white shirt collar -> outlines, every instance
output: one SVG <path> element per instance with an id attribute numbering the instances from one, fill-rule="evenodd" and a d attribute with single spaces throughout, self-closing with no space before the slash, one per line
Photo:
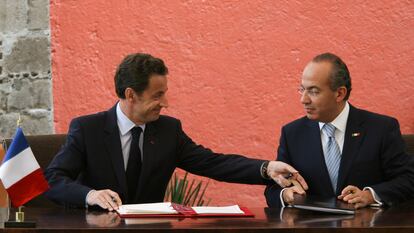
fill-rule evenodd
<path id="1" fill-rule="evenodd" d="M 122 136 L 129 132 L 132 128 L 136 126 L 135 123 L 130 120 L 122 111 L 120 107 L 120 103 L 118 101 L 116 108 L 117 122 L 120 132 L 121 136 Z M 142 132 L 144 132 L 145 128 L 146 125 L 144 124 L 140 125 L 137 125 L 142 128 Z"/>
<path id="2" fill-rule="evenodd" d="M 330 123 L 335 126 L 337 130 L 342 131 L 340 132 L 345 133 L 347 121 L 349 114 L 350 106 L 349 108 L 349 103 L 346 101 L 344 109 L 341 112 L 335 119 L 331 122 Z M 319 122 L 319 123 L 320 131 L 325 124 L 326 123 L 320 122 Z"/>

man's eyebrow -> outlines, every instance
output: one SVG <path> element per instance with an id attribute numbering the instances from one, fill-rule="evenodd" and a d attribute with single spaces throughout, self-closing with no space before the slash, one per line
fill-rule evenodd
<path id="1" fill-rule="evenodd" d="M 157 92 L 156 92 L 152 95 L 154 96 L 161 95 L 167 93 L 164 91 L 159 91 Z"/>
<path id="2" fill-rule="evenodd" d="M 300 86 L 307 90 L 314 89 L 318 89 L 319 91 L 320 88 L 316 86 L 305 87 L 302 85 Z"/>

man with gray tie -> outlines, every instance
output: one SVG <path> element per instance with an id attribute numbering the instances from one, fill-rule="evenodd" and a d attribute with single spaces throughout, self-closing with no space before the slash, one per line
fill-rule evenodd
<path id="1" fill-rule="evenodd" d="M 306 116 L 285 125 L 282 129 L 277 159 L 293 166 L 299 171 L 309 186 L 307 194 L 328 197 L 334 197 L 353 204 L 357 208 L 373 205 L 391 205 L 413 198 L 414 192 L 414 158 L 407 154 L 397 119 L 355 108 L 348 101 L 352 89 L 349 71 L 345 63 L 336 55 L 329 53 L 324 53 L 315 57 L 304 69 L 300 86 L 301 102 L 305 108 Z M 265 195 L 269 206 L 284 206 L 294 200 L 294 193 L 303 193 L 299 186 L 294 186 L 283 189 L 277 185 L 268 185 L 265 191 Z"/>

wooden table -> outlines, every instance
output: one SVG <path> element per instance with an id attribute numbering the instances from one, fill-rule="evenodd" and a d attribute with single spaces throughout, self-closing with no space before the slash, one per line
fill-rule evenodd
<path id="1" fill-rule="evenodd" d="M 414 201 L 386 209 L 374 209 L 366 208 L 357 211 L 356 215 L 336 215 L 319 213 L 310 211 L 287 208 L 283 209 L 263 208 L 250 208 L 256 217 L 248 218 L 167 218 L 121 219 L 117 214 L 110 212 L 100 212 L 77 209 L 67 209 L 59 208 L 51 209 L 27 208 L 25 212 L 26 219 L 36 220 L 37 224 L 36 228 L 28 229 L 0 229 L 0 232 L 97 232 L 105 231 L 110 232 L 183 232 L 253 232 L 316 232 L 320 233 L 335 232 L 395 232 L 399 233 L 414 232 Z M 14 211 L 12 211 L 11 216 L 14 216 Z"/>

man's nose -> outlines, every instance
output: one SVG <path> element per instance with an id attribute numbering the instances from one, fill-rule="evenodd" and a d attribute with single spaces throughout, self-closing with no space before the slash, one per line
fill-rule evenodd
<path id="1" fill-rule="evenodd" d="M 306 91 L 304 91 L 301 95 L 301 96 L 300 100 L 302 104 L 307 104 L 311 102 L 309 97 Z"/>
<path id="2" fill-rule="evenodd" d="M 168 108 L 169 104 L 168 106 L 168 100 L 165 96 L 163 97 L 162 98 L 160 102 L 160 106 L 166 108 Z"/>

